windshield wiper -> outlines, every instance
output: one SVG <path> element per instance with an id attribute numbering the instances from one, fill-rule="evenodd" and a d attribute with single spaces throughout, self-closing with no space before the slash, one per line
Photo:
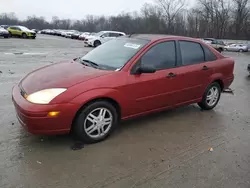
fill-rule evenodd
<path id="1" fill-rule="evenodd" d="M 99 67 L 100 66 L 96 63 L 89 60 L 83 59 L 81 59 L 82 62 L 85 62 L 95 67 Z M 85 64 L 86 63 L 84 63 L 84 64 Z"/>

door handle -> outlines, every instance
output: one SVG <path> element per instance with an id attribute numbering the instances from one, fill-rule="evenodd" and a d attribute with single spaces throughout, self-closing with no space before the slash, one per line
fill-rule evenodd
<path id="1" fill-rule="evenodd" d="M 202 70 L 208 70 L 209 68 L 207 66 L 203 66 Z"/>
<path id="2" fill-rule="evenodd" d="M 169 73 L 167 77 L 170 78 L 178 76 L 177 75 L 177 74 L 170 72 L 172 73 Z"/>

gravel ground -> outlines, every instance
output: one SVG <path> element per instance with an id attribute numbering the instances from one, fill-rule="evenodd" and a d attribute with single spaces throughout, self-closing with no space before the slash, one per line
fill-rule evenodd
<path id="1" fill-rule="evenodd" d="M 250 55 L 241 53 L 226 53 L 225 55 L 234 57 L 236 61 L 235 70 L 235 80 L 232 86 L 235 94 L 223 94 L 218 106 L 212 111 L 201 111 L 196 105 L 192 105 L 172 110 L 129 121 L 123 122 L 118 130 L 106 141 L 92 145 L 86 145 L 83 149 L 76 151 L 70 150 L 74 142 L 68 135 L 47 137 L 31 135 L 25 132 L 17 121 L 11 99 L 11 89 L 27 73 L 39 67 L 58 61 L 70 59 L 83 55 L 92 48 L 84 48 L 83 42 L 51 36 L 39 35 L 36 40 L 11 39 L 0 39 L 0 123 L 1 127 L 0 136 L 0 187 L 7 188 L 66 188 L 70 187 L 75 188 L 126 188 L 133 187 L 145 188 L 149 187 L 158 188 L 214 188 L 250 188 L 250 152 L 249 148 L 250 140 L 250 78 L 246 69 L 247 65 L 250 61 Z M 208 151 L 210 147 L 214 148 L 212 152 Z"/>

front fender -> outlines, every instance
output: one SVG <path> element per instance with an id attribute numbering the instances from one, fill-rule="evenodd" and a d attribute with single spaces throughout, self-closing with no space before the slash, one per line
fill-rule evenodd
<path id="1" fill-rule="evenodd" d="M 93 100 L 103 98 L 109 98 L 117 102 L 121 108 L 122 110 L 123 106 L 128 102 L 126 102 L 126 98 L 122 93 L 115 89 L 109 88 L 102 88 L 98 89 L 95 89 L 87 91 L 83 93 L 82 93 L 71 100 L 70 103 L 77 104 L 80 106 L 82 106 L 87 103 Z"/>

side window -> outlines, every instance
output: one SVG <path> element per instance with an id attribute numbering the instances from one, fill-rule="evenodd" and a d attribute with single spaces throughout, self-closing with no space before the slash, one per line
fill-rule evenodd
<path id="1" fill-rule="evenodd" d="M 205 54 L 205 60 L 208 61 L 215 61 L 217 58 L 215 55 L 208 47 L 204 46 L 203 47 Z"/>
<path id="2" fill-rule="evenodd" d="M 101 36 L 104 37 L 109 37 L 110 35 L 110 33 L 105 33 Z"/>
<path id="3" fill-rule="evenodd" d="M 117 33 L 110 33 L 110 37 L 118 37 L 120 35 Z"/>
<path id="4" fill-rule="evenodd" d="M 182 58 L 182 64 L 185 65 L 189 65 L 198 64 L 204 62 L 205 60 L 204 52 L 200 44 L 195 42 L 185 41 L 179 41 L 180 47 Z"/>
<path id="5" fill-rule="evenodd" d="M 166 69 L 175 67 L 176 63 L 176 53 L 175 42 L 173 41 L 169 41 L 167 42 L 163 42 L 154 46 L 142 56 L 141 61 L 141 65 L 146 65 L 151 66 L 155 68 L 158 70 Z"/>

